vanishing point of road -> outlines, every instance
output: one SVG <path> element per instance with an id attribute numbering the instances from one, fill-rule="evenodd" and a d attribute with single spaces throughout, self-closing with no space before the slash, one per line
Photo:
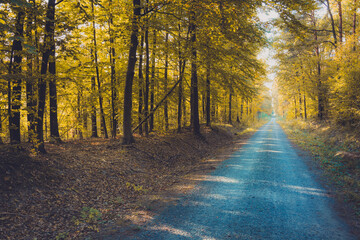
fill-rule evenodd
<path id="1" fill-rule="evenodd" d="M 349 228 L 336 213 L 332 206 L 334 201 L 324 188 L 317 182 L 314 176 L 309 170 L 303 159 L 299 157 L 279 125 L 273 119 L 254 134 L 243 147 L 217 167 L 217 169 L 190 194 L 185 196 L 174 206 L 168 207 L 150 223 L 133 235 L 115 237 L 115 239 L 149 239 L 153 240 L 190 239 L 207 239 L 211 240 L 234 239 L 272 239 L 280 240 L 301 239 L 316 240 L 320 239 L 329 240 L 340 240 L 357 239 L 349 233 Z"/>

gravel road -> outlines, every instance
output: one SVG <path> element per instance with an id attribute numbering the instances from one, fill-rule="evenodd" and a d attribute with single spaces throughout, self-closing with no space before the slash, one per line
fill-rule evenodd
<path id="1" fill-rule="evenodd" d="M 164 210 L 160 215 L 134 235 L 118 236 L 114 239 L 162 239 L 166 240 L 177 239 L 279 239 L 315 239 L 336 240 L 356 239 L 356 236 L 350 235 L 348 227 L 337 215 L 332 206 L 334 201 L 315 179 L 302 158 L 298 156 L 280 126 L 273 119 L 251 137 L 247 143 L 227 160 L 217 167 L 217 169 L 190 194 L 183 197 L 175 206 L 171 206 Z"/>

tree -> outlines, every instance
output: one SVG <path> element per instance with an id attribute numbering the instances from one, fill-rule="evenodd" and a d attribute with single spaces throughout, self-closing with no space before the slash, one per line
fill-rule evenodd
<path id="1" fill-rule="evenodd" d="M 139 22 L 141 13 L 141 6 L 141 0 L 133 0 L 133 12 L 131 33 L 131 37 L 129 53 L 128 64 L 126 76 L 124 96 L 124 103 L 123 126 L 123 144 L 130 144 L 134 142 L 133 134 L 131 129 L 132 125 L 132 89 L 136 59 L 136 55 L 138 43 Z"/>
<path id="2" fill-rule="evenodd" d="M 25 13 L 22 7 L 16 7 L 15 10 L 17 13 L 14 38 L 11 53 L 12 51 L 9 69 L 9 73 L 14 78 L 12 82 L 9 78 L 8 92 L 9 98 L 9 120 L 10 142 L 13 143 L 20 143 L 21 139 L 20 130 L 20 114 L 22 82 L 21 76 L 22 70 L 21 66 L 22 58 L 22 49 L 23 51 L 22 43 L 24 24 Z"/>

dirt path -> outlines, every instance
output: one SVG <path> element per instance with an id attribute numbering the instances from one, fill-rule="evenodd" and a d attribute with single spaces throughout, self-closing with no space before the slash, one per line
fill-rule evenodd
<path id="1" fill-rule="evenodd" d="M 344 240 L 357 238 L 349 233 L 349 228 L 337 215 L 332 207 L 334 199 L 320 185 L 309 171 L 303 160 L 298 156 L 280 127 L 273 119 L 250 138 L 246 145 L 217 167 L 217 169 L 190 194 L 180 199 L 176 205 L 168 207 L 157 217 L 141 229 L 131 234 L 101 237 L 104 239 L 338 239 Z"/>

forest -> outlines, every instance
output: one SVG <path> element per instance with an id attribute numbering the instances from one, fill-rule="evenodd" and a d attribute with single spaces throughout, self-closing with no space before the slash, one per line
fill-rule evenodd
<path id="1" fill-rule="evenodd" d="M 360 100 L 358 94 L 360 88 L 359 55 L 359 35 L 357 27 L 358 21 L 357 17 L 359 5 L 358 1 L 327 1 L 318 1 L 323 10 L 312 10 L 303 15 L 298 17 L 302 27 L 295 32 L 284 30 L 276 38 L 274 46 L 276 50 L 276 57 L 278 61 L 276 82 L 278 94 L 277 108 L 279 115 L 293 119 L 316 119 L 320 121 L 330 121 L 343 126 L 359 127 Z"/>
<path id="2" fill-rule="evenodd" d="M 263 3 L 256 1 L 246 5 L 241 2 L 191 1 L 102 1 L 47 1 L 12 1 L 1 6 L 1 22 L 2 61 L 1 68 L 1 137 L 3 142 L 17 143 L 31 141 L 37 151 L 45 152 L 44 141 L 60 142 L 64 139 L 80 139 L 92 137 L 114 138 L 121 133 L 123 144 L 133 143 L 133 133 L 146 136 L 153 131 L 181 130 L 184 126 L 191 126 L 195 134 L 199 132 L 200 122 L 209 125 L 211 121 L 232 122 L 252 121 L 260 116 L 260 112 L 271 113 L 269 95 L 262 85 L 265 78 L 264 63 L 256 59 L 257 54 L 266 43 L 263 32 L 264 27 L 256 17 L 257 9 Z M 268 99 L 267 106 L 263 106 L 263 99 Z"/>
<path id="3" fill-rule="evenodd" d="M 0 201 L 5 204 L 0 208 L 0 238 L 11 239 L 80 239 L 101 229 L 107 223 L 122 225 L 132 221 L 151 208 L 148 193 L 170 189 L 188 175 L 214 170 L 220 161 L 214 157 L 222 151 L 233 152 L 235 146 L 249 138 L 262 125 L 275 117 L 293 142 L 311 153 L 341 190 L 339 196 L 354 204 L 351 211 L 359 230 L 360 198 L 359 192 L 360 126 L 360 78 L 358 14 L 359 0 L 106 0 L 1 0 L 0 7 Z M 150 195 L 158 200 L 164 196 Z M 263 55 L 267 50 L 274 54 Z"/>

